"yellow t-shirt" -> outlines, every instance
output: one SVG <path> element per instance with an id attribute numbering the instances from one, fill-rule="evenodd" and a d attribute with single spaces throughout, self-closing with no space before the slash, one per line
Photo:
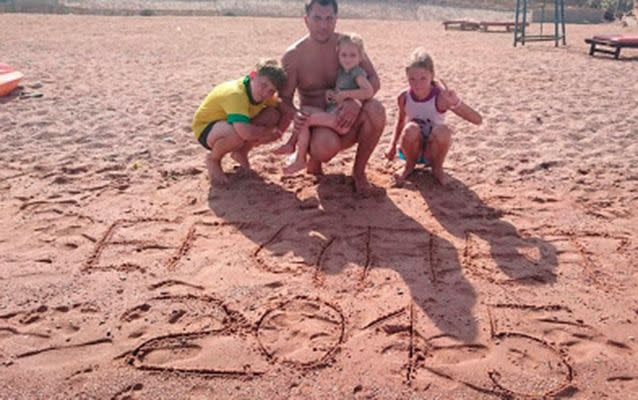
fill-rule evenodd
<path id="1" fill-rule="evenodd" d="M 192 124 L 192 128 L 196 138 L 198 139 L 202 132 L 209 123 L 214 121 L 225 120 L 230 124 L 237 123 L 247 123 L 263 109 L 267 106 L 276 106 L 278 102 L 276 96 L 273 96 L 260 103 L 255 103 L 252 97 L 250 86 L 250 76 L 243 78 L 226 82 L 215 87 L 207 96 L 195 113 Z"/>

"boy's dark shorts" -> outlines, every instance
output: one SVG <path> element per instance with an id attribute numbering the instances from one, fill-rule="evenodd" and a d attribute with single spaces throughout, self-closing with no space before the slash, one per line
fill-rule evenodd
<path id="1" fill-rule="evenodd" d="M 207 143 L 207 139 L 213 127 L 218 121 L 214 121 L 207 124 L 207 125 L 200 135 L 198 139 L 199 143 L 206 148 L 206 149 L 211 150 Z"/>

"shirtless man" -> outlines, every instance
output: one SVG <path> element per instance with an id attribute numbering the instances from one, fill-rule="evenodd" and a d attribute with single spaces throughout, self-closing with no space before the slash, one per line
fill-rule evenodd
<path id="1" fill-rule="evenodd" d="M 285 105 L 283 118 L 288 122 L 279 125 L 288 125 L 294 118 L 296 127 L 302 126 L 305 122 L 306 115 L 294 112 L 293 101 L 294 92 L 298 89 L 300 106 L 311 106 L 323 109 L 327 106 L 325 92 L 335 86 L 339 65 L 337 51 L 337 41 L 340 35 L 335 32 L 338 8 L 336 0 L 312 0 L 307 2 L 304 20 L 309 34 L 292 45 L 283 56 L 282 63 L 288 77 L 287 83 L 279 93 Z M 358 143 L 352 174 L 356 192 L 366 193 L 370 187 L 365 171 L 369 159 L 381 136 L 386 122 L 385 109 L 379 101 L 371 98 L 362 105 L 355 100 L 346 100 L 338 112 L 338 125 L 349 133 L 341 135 L 326 127 L 312 127 L 307 173 L 322 174 L 322 163 L 329 161 L 339 152 Z M 366 72 L 375 93 L 380 89 L 379 78 L 369 58 L 364 54 L 360 65 Z"/>

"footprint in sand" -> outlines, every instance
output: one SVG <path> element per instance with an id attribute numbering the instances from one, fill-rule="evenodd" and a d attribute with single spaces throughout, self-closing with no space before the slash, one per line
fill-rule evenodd
<path id="1" fill-rule="evenodd" d="M 44 305 L 28 310 L 18 310 L 0 315 L 0 340 L 4 348 L 11 349 L 11 357 L 18 359 L 30 359 L 34 356 L 42 354 L 47 355 L 60 349 L 80 347 L 90 344 L 100 344 L 102 339 L 108 339 L 107 330 L 102 324 L 104 317 L 95 306 L 87 303 L 79 303 L 72 305 L 63 305 L 52 307 Z M 44 367 L 46 363 L 40 358 L 38 362 Z M 104 335 L 100 335 L 95 332 L 104 332 Z"/>

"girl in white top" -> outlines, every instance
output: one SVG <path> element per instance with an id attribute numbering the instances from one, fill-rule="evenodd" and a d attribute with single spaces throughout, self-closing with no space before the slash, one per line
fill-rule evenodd
<path id="1" fill-rule="evenodd" d="M 417 48 L 412 54 L 406 67 L 406 72 L 409 88 L 400 93 L 397 99 L 398 113 L 393 136 L 385 155 L 389 160 L 393 160 L 397 152 L 397 145 L 400 139 L 399 157 L 406 160 L 404 171 L 399 175 L 395 176 L 397 185 L 401 185 L 413 171 L 417 162 L 428 164 L 432 167 L 432 173 L 440 184 L 445 185 L 446 181 L 443 171 L 443 163 L 450 146 L 452 131 L 445 123 L 446 112 L 450 110 L 467 121 L 477 125 L 482 123 L 481 115 L 461 100 L 455 92 L 444 85 L 434 81 L 434 68 L 432 58 L 421 48 Z"/>

